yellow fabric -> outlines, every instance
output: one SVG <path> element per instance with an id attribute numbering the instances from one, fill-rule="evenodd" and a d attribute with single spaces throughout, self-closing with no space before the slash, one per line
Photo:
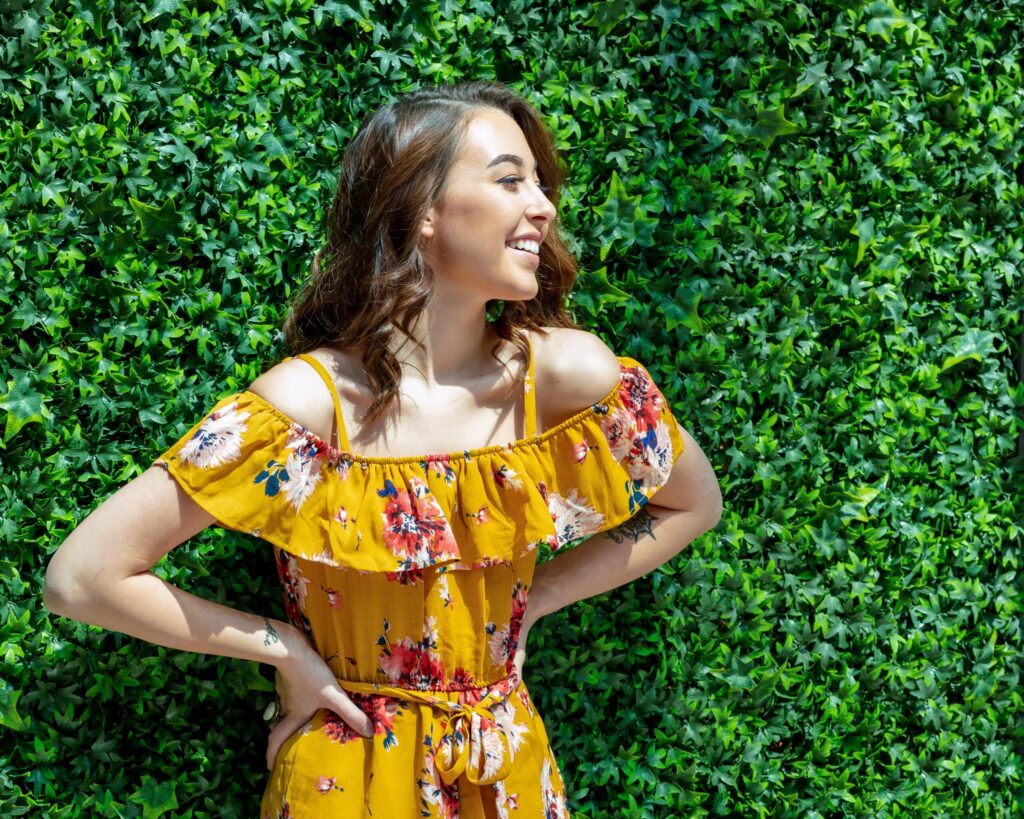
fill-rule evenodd
<path id="1" fill-rule="evenodd" d="M 363 739 L 329 709 L 321 709 L 282 746 L 262 797 L 261 819 L 288 817 L 568 817 L 564 784 L 541 718 L 515 669 L 514 658 L 540 544 L 555 548 L 614 527 L 633 516 L 666 481 L 684 446 L 680 427 L 644 366 L 620 355 L 620 381 L 605 398 L 549 430 L 513 442 L 456 453 L 392 458 L 352 454 L 338 406 L 339 448 L 334 448 L 250 390 L 226 396 L 153 463 L 163 467 L 222 527 L 254 535 L 271 543 L 289 621 L 305 632 L 351 698 L 375 721 L 375 737 Z M 526 385 L 528 416 L 533 412 L 532 367 Z"/>

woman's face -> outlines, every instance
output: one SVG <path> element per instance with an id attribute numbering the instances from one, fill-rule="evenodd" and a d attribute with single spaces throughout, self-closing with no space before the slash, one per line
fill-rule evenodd
<path id="1" fill-rule="evenodd" d="M 455 288 L 463 299 L 472 294 L 478 295 L 480 303 L 490 299 L 529 300 L 535 296 L 539 288 L 536 276 L 540 258 L 534 253 L 512 249 L 508 244 L 516 237 L 529 236 L 542 243 L 556 215 L 555 207 L 547 197 L 535 170 L 535 160 L 524 134 L 514 119 L 498 109 L 484 109 L 471 119 L 461 155 L 453 167 L 445 194 L 431 207 L 422 229 L 421 252 L 434 272 L 437 286 L 442 289 Z M 510 157 L 518 157 L 522 163 L 521 167 Z"/>

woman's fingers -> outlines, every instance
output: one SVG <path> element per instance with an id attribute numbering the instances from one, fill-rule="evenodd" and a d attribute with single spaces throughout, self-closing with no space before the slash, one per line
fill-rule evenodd
<path id="1" fill-rule="evenodd" d="M 330 691 L 333 702 L 328 706 L 357 733 L 367 738 L 371 737 L 375 734 L 374 721 L 354 703 L 344 690 L 340 686 Z"/>
<path id="2" fill-rule="evenodd" d="M 268 737 L 268 743 L 266 761 L 268 771 L 273 770 L 279 750 L 286 740 L 290 738 L 294 732 L 309 720 L 286 714 L 281 720 L 274 725 Z"/>
<path id="3" fill-rule="evenodd" d="M 371 738 L 374 734 L 374 722 L 339 688 L 331 699 L 336 700 L 327 706 L 333 711 L 355 731 L 366 738 Z M 285 714 L 283 718 L 274 725 L 268 737 L 266 760 L 268 770 L 273 770 L 278 752 L 283 744 L 301 727 L 309 721 L 310 717 L 302 718 Z"/>

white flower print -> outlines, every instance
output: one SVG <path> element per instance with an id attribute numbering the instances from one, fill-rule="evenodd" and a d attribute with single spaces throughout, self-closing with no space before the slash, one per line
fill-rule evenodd
<path id="1" fill-rule="evenodd" d="M 495 628 L 489 639 L 489 652 L 491 661 L 495 666 L 504 667 L 509 653 L 510 623 L 506 622 L 501 629 Z M 494 623 L 490 623 L 491 626 L 494 627 Z"/>
<path id="2" fill-rule="evenodd" d="M 558 548 L 571 541 L 599 532 L 606 516 L 590 505 L 586 497 L 578 495 L 578 490 L 574 487 L 569 490 L 568 496 L 563 496 L 553 491 L 548 493 L 547 504 L 555 527 L 556 545 L 552 548 Z"/>
<path id="3" fill-rule="evenodd" d="M 288 456 L 286 467 L 288 478 L 286 485 L 286 496 L 297 512 L 310 496 L 321 479 L 323 460 L 309 454 L 310 449 L 305 435 L 301 434 L 290 428 L 287 443 L 288 448 L 292 450 Z"/>
<path id="4" fill-rule="evenodd" d="M 640 454 L 629 459 L 626 466 L 631 478 L 643 489 L 659 487 L 667 480 L 671 472 L 673 448 L 669 433 L 668 425 L 663 421 L 659 421 L 654 428 L 655 434 L 653 443 L 642 445 Z"/>
<path id="5" fill-rule="evenodd" d="M 517 754 L 524 744 L 526 735 L 530 733 L 529 727 L 523 723 L 517 721 L 515 709 L 511 702 L 506 701 L 491 709 L 496 721 L 499 730 L 503 732 L 507 738 L 510 754 L 510 758 L 514 760 Z"/>
<path id="6" fill-rule="evenodd" d="M 569 814 L 564 793 L 561 788 L 556 787 L 552 781 L 552 768 L 549 760 L 545 758 L 541 776 L 542 796 L 544 804 L 544 813 L 545 819 L 569 819 Z"/>
<path id="7" fill-rule="evenodd" d="M 243 434 L 247 428 L 244 422 L 250 417 L 250 413 L 243 411 L 236 411 L 237 402 L 231 402 L 220 409 L 210 413 L 187 443 L 180 449 L 178 457 L 180 462 L 192 464 L 203 469 L 215 468 L 231 462 L 240 457 Z"/>
<path id="8" fill-rule="evenodd" d="M 296 560 L 290 556 L 287 563 L 286 570 L 286 591 L 293 595 L 301 610 L 306 612 L 307 587 L 311 579 L 305 576 Z"/>

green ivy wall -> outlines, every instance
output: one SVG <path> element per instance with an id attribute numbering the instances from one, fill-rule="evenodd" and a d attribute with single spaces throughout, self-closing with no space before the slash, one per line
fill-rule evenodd
<path id="1" fill-rule="evenodd" d="M 549 728 L 576 817 L 1007 817 L 1024 813 L 1022 790 L 1022 375 L 1022 21 L 1020 2 L 784 2 L 780 0 L 547 3 L 187 0 L 4 2 L 0 11 L 0 573 L 0 814 L 7 816 L 254 817 L 265 780 L 263 708 L 273 694 L 270 666 L 164 648 L 49 614 L 40 599 L 46 562 L 81 519 L 199 419 L 218 395 L 243 388 L 282 352 L 279 324 L 318 247 L 340 154 L 366 112 L 419 85 L 493 77 L 524 93 L 546 116 L 571 171 L 561 215 L 583 269 L 572 303 L 578 321 L 647 366 L 718 472 L 726 505 L 721 524 L 646 578 L 546 617 L 532 632 L 525 677 Z M 187 591 L 249 611 L 285 618 L 270 552 L 262 541 L 212 527 L 173 551 L 154 571 Z"/>

